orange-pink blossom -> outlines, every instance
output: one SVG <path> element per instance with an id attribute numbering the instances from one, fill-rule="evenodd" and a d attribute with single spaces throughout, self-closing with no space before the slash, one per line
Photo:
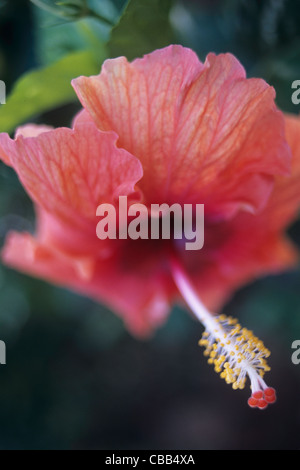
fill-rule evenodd
<path id="1" fill-rule="evenodd" d="M 192 51 L 180 46 L 170 46 L 129 63 L 122 57 L 105 62 L 99 76 L 77 78 L 73 84 L 83 108 L 74 121 L 72 129 L 63 128 L 55 129 L 31 125 L 20 128 L 14 141 L 6 134 L 0 134 L 0 157 L 16 171 L 22 184 L 32 199 L 36 208 L 37 226 L 35 234 L 13 232 L 9 234 L 2 255 L 3 262 L 16 269 L 61 285 L 105 303 L 122 318 L 133 334 L 144 335 L 164 322 L 172 304 L 179 294 L 170 269 L 169 254 L 172 247 L 206 306 L 217 310 L 237 288 L 259 276 L 286 268 L 295 262 L 296 250 L 285 235 L 285 229 L 296 216 L 300 201 L 300 171 L 299 118 L 285 117 L 276 107 L 274 89 L 261 79 L 247 79 L 243 67 L 232 54 L 209 55 L 203 64 Z M 99 240 L 96 236 L 96 209 L 100 203 L 115 203 L 119 195 L 126 195 L 133 201 L 140 201 L 148 206 L 153 203 L 200 203 L 205 205 L 205 247 L 199 252 L 187 252 L 172 241 L 136 240 Z M 290 146 L 293 154 L 292 168 Z"/>

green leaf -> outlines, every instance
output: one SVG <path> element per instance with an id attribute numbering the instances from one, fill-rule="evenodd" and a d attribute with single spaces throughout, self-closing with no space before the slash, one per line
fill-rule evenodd
<path id="1" fill-rule="evenodd" d="M 71 85 L 71 80 L 81 75 L 92 75 L 98 73 L 102 62 L 105 58 L 105 54 L 104 50 L 100 50 L 97 60 L 94 53 L 90 51 L 82 51 L 69 54 L 55 63 L 40 69 L 29 72 L 20 78 L 17 82 L 5 105 L 0 106 L 0 132 L 10 132 L 14 130 L 16 126 L 41 113 L 72 102 L 77 100 L 76 95 Z"/>
<path id="2" fill-rule="evenodd" d="M 129 0 L 122 16 L 118 24 L 113 29 L 108 44 L 109 56 L 114 57 L 124 55 L 130 60 L 150 52 L 156 49 L 164 47 L 176 41 L 169 19 L 170 11 L 173 4 L 173 0 Z"/>

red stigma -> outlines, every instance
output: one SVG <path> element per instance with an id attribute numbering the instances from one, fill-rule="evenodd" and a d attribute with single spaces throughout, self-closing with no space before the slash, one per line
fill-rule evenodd
<path id="1" fill-rule="evenodd" d="M 276 391 L 272 388 L 268 387 L 270 388 L 267 388 L 263 391 L 257 391 L 252 394 L 248 401 L 248 405 L 252 408 L 257 408 L 262 410 L 267 408 L 269 404 L 274 404 L 276 401 Z"/>

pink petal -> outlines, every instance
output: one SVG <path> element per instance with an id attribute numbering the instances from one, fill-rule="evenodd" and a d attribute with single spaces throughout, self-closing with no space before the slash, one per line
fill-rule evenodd
<path id="1" fill-rule="evenodd" d="M 140 162 L 126 151 L 116 147 L 116 134 L 99 131 L 92 123 L 79 124 L 72 130 L 63 128 L 42 133 L 36 137 L 24 138 L 21 134 L 14 142 L 5 134 L 0 134 L 0 157 L 15 169 L 23 185 L 37 205 L 66 223 L 74 224 L 82 230 L 85 226 L 88 231 L 91 223 L 95 232 L 95 219 L 97 206 L 103 202 L 113 203 L 119 194 L 126 195 L 134 192 L 136 182 L 142 177 L 142 170 Z"/>
<path id="2" fill-rule="evenodd" d="M 139 184 L 148 202 L 184 202 L 197 201 L 206 204 L 212 214 L 233 214 L 239 207 L 255 210 L 264 206 L 273 188 L 273 174 L 287 174 L 290 168 L 290 152 L 285 140 L 283 117 L 274 104 L 274 90 L 261 79 L 246 79 L 244 69 L 231 54 L 217 56 L 210 54 L 203 65 L 193 52 L 180 46 L 170 46 L 130 63 L 124 58 L 106 61 L 99 76 L 78 78 L 72 83 L 82 103 L 100 129 L 115 131 L 119 137 L 118 144 L 139 158 L 143 165 L 144 177 Z"/>
<path id="3" fill-rule="evenodd" d="M 18 128 L 17 129 L 15 135 L 16 139 L 21 136 L 25 137 L 36 137 L 43 133 L 53 130 L 53 127 L 44 125 L 27 124 L 29 125 L 22 126 Z"/>
<path id="4" fill-rule="evenodd" d="M 20 234 L 12 232 L 8 237 L 2 255 L 3 260 L 7 265 L 24 272 L 62 286 L 68 287 L 77 292 L 105 303 L 121 317 L 130 331 L 139 336 L 147 336 L 155 328 L 162 324 L 170 309 L 170 296 L 173 286 L 167 274 L 162 271 L 157 259 L 149 257 L 147 262 L 142 262 L 142 269 L 133 269 L 118 256 L 105 260 L 84 258 L 66 257 L 64 253 L 55 252 L 52 246 L 44 245 L 28 234 Z"/>

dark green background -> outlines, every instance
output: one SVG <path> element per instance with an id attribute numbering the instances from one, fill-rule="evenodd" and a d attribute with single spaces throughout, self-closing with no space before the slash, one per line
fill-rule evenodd
<path id="1" fill-rule="evenodd" d="M 247 406 L 248 391 L 234 392 L 209 367 L 197 345 L 202 329 L 186 312 L 175 308 L 168 322 L 150 341 L 141 342 L 131 337 L 117 318 L 105 308 L 86 299 L 0 266 L 0 338 L 7 343 L 7 366 L 0 368 L 0 449 L 300 449 L 300 367 L 291 363 L 291 343 L 300 337 L 300 270 L 259 280 L 238 293 L 224 311 L 240 318 L 242 324 L 254 330 L 272 352 L 269 382 L 278 389 L 278 404 L 264 412 L 250 410 Z M 291 103 L 291 82 L 300 78 L 300 6 L 298 0 L 196 1 L 174 2 L 171 16 L 177 42 L 190 46 L 197 51 L 202 60 L 208 52 L 233 52 L 245 66 L 250 76 L 263 77 L 276 87 L 278 104 L 283 110 L 298 113 L 300 108 Z M 73 25 L 41 12 L 28 1 L 0 1 L 0 79 L 5 80 L 9 90 L 22 73 L 38 65 L 48 63 L 77 48 L 76 38 L 72 34 Z M 9 229 L 32 230 L 34 226 L 32 206 L 12 170 L 0 165 L 0 230 L 1 244 Z M 43 122 L 55 125 L 68 125 L 79 105 L 70 104 L 35 118 L 36 122 Z M 300 242 L 299 223 L 290 228 L 290 233 L 296 243 Z M 99 24 L 99 37 L 108 38 L 109 29 Z M 157 38 L 153 29 L 153 48 L 157 46 Z M 119 9 L 124 2 L 115 2 Z"/>

